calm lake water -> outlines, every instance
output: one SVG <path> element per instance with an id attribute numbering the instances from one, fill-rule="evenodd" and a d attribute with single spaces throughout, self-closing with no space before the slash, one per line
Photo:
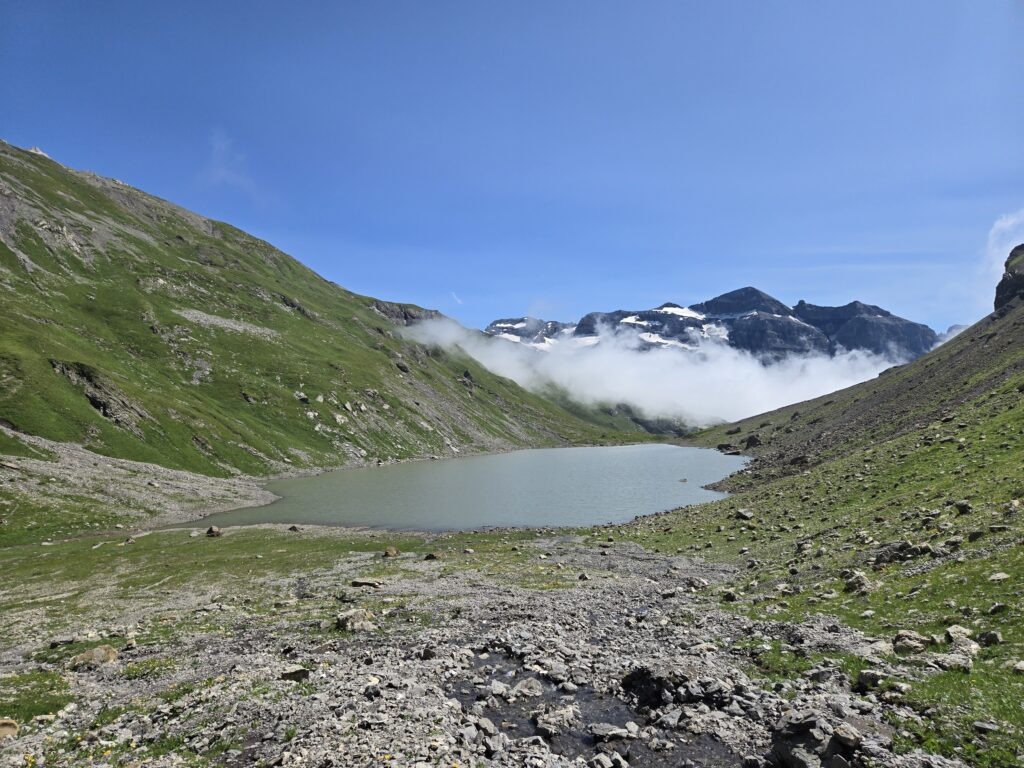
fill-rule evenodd
<path id="1" fill-rule="evenodd" d="M 311 477 L 273 481 L 266 488 L 282 498 L 269 505 L 213 515 L 203 522 L 223 526 L 273 522 L 419 530 L 443 530 L 500 527 L 580 526 L 627 521 L 637 516 L 720 498 L 724 495 L 701 488 L 741 468 L 747 460 L 712 450 L 664 445 L 544 449 L 434 461 L 423 461 L 382 467 L 346 469 Z"/>

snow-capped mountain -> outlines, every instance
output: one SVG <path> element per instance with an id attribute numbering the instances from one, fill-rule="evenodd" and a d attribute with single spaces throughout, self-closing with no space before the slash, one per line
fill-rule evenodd
<path id="1" fill-rule="evenodd" d="M 864 350 L 902 360 L 914 359 L 930 350 L 940 339 L 928 326 L 898 317 L 879 307 L 856 301 L 840 307 L 818 306 L 802 301 L 792 308 L 756 288 L 745 287 L 688 307 L 669 302 L 650 310 L 589 313 L 575 323 L 564 323 L 527 317 L 495 320 L 484 331 L 491 336 L 543 349 L 559 344 L 583 346 L 597 344 L 604 333 L 628 334 L 643 348 L 672 347 L 694 349 L 705 343 L 725 343 L 770 360 L 794 354 L 834 354 L 840 350 Z"/>

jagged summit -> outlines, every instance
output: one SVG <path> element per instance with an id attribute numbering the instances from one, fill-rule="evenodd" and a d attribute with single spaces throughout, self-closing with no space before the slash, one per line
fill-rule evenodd
<path id="1" fill-rule="evenodd" d="M 486 334 L 543 349 L 562 342 L 585 346 L 596 344 L 601 334 L 608 332 L 631 334 L 643 348 L 672 347 L 695 349 L 704 343 L 725 343 L 769 360 L 776 360 L 790 355 L 835 354 L 842 350 L 864 350 L 903 361 L 918 357 L 933 348 L 940 338 L 927 326 L 901 318 L 879 307 L 857 301 L 838 307 L 821 306 L 802 301 L 792 308 L 756 287 L 747 286 L 687 307 L 673 302 L 666 302 L 654 309 L 634 311 L 590 312 L 575 323 L 561 323 L 526 317 L 497 320 L 486 327 Z"/>

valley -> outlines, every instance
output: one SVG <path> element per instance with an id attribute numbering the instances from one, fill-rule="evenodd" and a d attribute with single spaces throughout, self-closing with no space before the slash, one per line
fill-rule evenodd
<path id="1" fill-rule="evenodd" d="M 566 407 L 486 370 L 466 355 L 410 340 L 401 332 L 430 311 L 350 294 L 265 243 L 115 182 L 66 169 L 39 155 L 0 144 L 0 283 L 3 293 L 0 382 L 0 766 L 588 766 L 777 766 L 784 768 L 1019 766 L 1024 735 L 1024 654 L 1021 460 L 1024 455 L 1023 250 L 1011 252 L 992 314 L 935 349 L 860 385 L 673 441 L 750 457 L 750 463 L 713 487 L 730 495 L 708 503 L 604 525 L 470 531 L 397 531 L 270 523 L 241 527 L 211 526 L 202 515 L 270 501 L 264 480 L 348 467 L 536 448 L 663 441 L 619 414 Z"/>

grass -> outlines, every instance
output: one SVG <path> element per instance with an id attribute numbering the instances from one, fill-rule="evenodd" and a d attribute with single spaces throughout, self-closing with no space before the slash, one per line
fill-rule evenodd
<path id="1" fill-rule="evenodd" d="M 128 680 L 137 680 L 157 678 L 162 676 L 177 668 L 177 663 L 174 659 L 155 657 L 127 664 L 122 671 L 122 676 Z"/>
<path id="2" fill-rule="evenodd" d="M 39 267 L 28 273 L 12 249 L 0 244 L 0 274 L 7 290 L 0 314 L 5 329 L 0 344 L 0 419 L 29 434 L 82 443 L 97 453 L 219 476 L 238 471 L 258 475 L 280 466 L 330 466 L 361 458 L 386 460 L 449 453 L 448 442 L 467 448 L 558 444 L 622 439 L 621 429 L 636 434 L 635 424 L 591 411 L 576 414 L 488 372 L 469 358 L 404 340 L 371 299 L 345 291 L 264 242 L 218 222 L 197 223 L 194 217 L 140 192 L 121 187 L 116 194 L 44 158 L 0 144 L 0 175 L 34 211 L 16 224 L 10 243 Z M 189 310 L 248 324 L 259 333 L 234 331 L 181 316 Z M 1 437 L 0 453 L 27 455 L 32 451 L 15 437 Z M 78 252 L 58 230 L 61 225 L 73 233 Z M 102 247 L 83 219 L 105 236 Z M 105 399 L 106 417 L 89 399 Z M 59 371 L 78 370 L 77 379 Z"/>
<path id="3" fill-rule="evenodd" d="M 0 717 L 7 717 L 23 724 L 27 723 L 37 716 L 55 713 L 73 700 L 68 683 L 61 673 L 54 671 L 32 671 L 0 678 Z"/>

